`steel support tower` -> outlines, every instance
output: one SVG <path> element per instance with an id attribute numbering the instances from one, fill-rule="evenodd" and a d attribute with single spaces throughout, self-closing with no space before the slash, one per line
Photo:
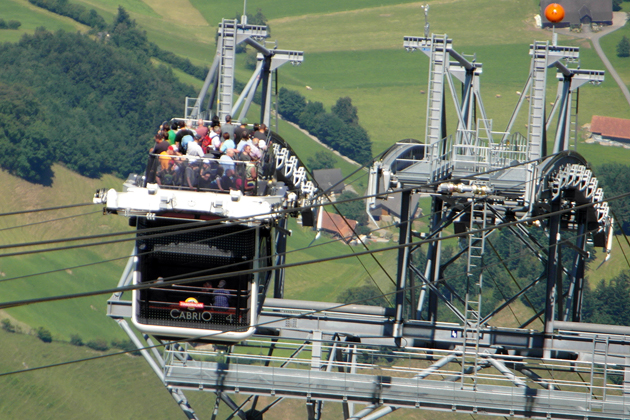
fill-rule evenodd
<path id="1" fill-rule="evenodd" d="M 276 69 L 286 63 L 298 66 L 303 60 L 303 51 L 277 50 L 277 43 L 270 49 L 259 42 L 268 37 L 266 26 L 239 23 L 236 19 L 223 19 L 218 28 L 217 45 L 216 53 L 212 64 L 197 98 L 186 98 L 185 119 L 191 120 L 204 119 L 209 119 L 216 114 L 222 122 L 227 115 L 234 116 L 240 111 L 238 120 L 242 121 L 247 114 L 257 89 L 262 81 L 262 99 L 260 121 L 270 127 L 271 111 L 272 81 Z M 245 43 L 258 51 L 258 63 L 254 72 L 239 96 L 234 103 L 236 48 L 240 43 Z M 245 16 L 241 21 L 246 22 Z M 205 97 L 210 93 L 208 100 Z"/>

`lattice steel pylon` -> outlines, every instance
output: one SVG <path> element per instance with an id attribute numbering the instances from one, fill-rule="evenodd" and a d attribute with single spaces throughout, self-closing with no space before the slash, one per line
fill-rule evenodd
<path id="1" fill-rule="evenodd" d="M 576 128 L 578 88 L 586 83 L 602 83 L 603 71 L 570 68 L 569 64 L 578 60 L 580 49 L 535 42 L 530 48 L 531 62 L 530 75 L 505 132 L 494 132 L 480 100 L 473 100 L 471 95 L 480 96 L 478 79 L 482 64 L 469 61 L 453 49 L 453 44 L 445 35 L 427 37 L 405 37 L 404 46 L 408 51 L 422 50 L 429 58 L 427 133 L 423 142 L 397 143 L 371 170 L 370 195 L 381 192 L 394 193 L 397 189 L 430 195 L 433 202 L 429 232 L 419 236 L 429 239 L 424 276 L 417 267 L 409 267 L 424 283 L 415 314 L 418 321 L 425 320 L 437 326 L 440 305 L 447 307 L 462 327 L 451 331 L 453 353 L 440 360 L 436 367 L 459 361 L 459 374 L 452 374 L 464 390 L 478 392 L 483 381 L 481 372 L 491 365 L 516 387 L 529 392 L 530 385 L 515 373 L 527 371 L 497 360 L 497 348 L 488 347 L 487 334 L 500 325 L 488 325 L 494 316 L 546 279 L 546 307 L 521 324 L 523 328 L 543 315 L 545 338 L 536 351 L 532 345 L 529 356 L 557 357 L 561 352 L 554 348 L 559 325 L 577 331 L 589 328 L 580 322 L 587 235 L 592 235 L 594 243 L 610 252 L 613 222 L 596 180 L 570 139 Z M 483 306 L 486 242 L 503 225 L 508 225 L 517 242 L 533 252 L 543 264 L 541 275 L 495 308 Z M 460 249 L 453 258 L 443 262 L 439 246 L 433 242 L 449 224 L 460 238 Z M 458 123 L 454 133 L 440 132 L 437 124 L 430 125 L 446 112 L 444 88 L 449 85 Z M 552 111 L 548 116 L 545 107 L 548 70 L 552 66 L 558 70 L 559 87 Z M 527 137 L 510 131 L 524 99 L 529 99 Z M 518 222 L 528 219 L 545 227 L 549 243 L 544 245 Z M 453 274 L 445 275 L 445 269 L 454 265 L 463 256 L 463 288 L 459 290 Z M 547 154 L 546 137 L 556 112 L 558 116 L 553 156 Z M 575 250 L 574 266 L 567 269 L 561 263 L 561 248 Z M 406 237 L 402 227 L 410 223 L 402 210 L 400 238 Z M 445 69 L 441 77 L 449 83 L 436 83 L 437 70 Z M 586 358 L 597 359 L 601 351 L 592 349 Z M 453 84 L 453 77 L 462 82 L 461 95 Z M 444 47 L 444 56 L 435 53 L 435 43 Z M 589 385 L 600 390 L 606 387 L 605 381 Z M 595 342 L 593 349 L 600 349 L 599 338 L 588 337 Z M 569 277 L 569 287 L 563 287 L 563 277 Z M 370 199 L 367 207 L 376 205 L 376 199 Z M 611 332 L 610 326 L 595 327 Z M 410 240 L 408 244 L 415 249 L 420 248 Z M 478 112 L 482 115 L 479 119 L 470 118 Z M 545 384 L 546 389 L 553 390 L 555 385 Z M 441 133 L 441 140 L 429 134 Z M 513 416 L 517 404 L 508 412 Z M 626 408 L 622 417 L 629 415 Z"/>
<path id="2" fill-rule="evenodd" d="M 287 63 L 298 66 L 303 60 L 303 51 L 279 50 L 276 45 L 272 48 L 268 48 L 259 42 L 268 37 L 266 26 L 240 23 L 235 19 L 223 19 L 218 28 L 217 48 L 213 62 L 197 98 L 187 98 L 184 118 L 188 120 L 207 119 L 215 115 L 223 122 L 228 114 L 233 117 L 239 112 L 238 121 L 243 121 L 247 115 L 258 87 L 262 82 L 262 98 L 260 122 L 265 123 L 269 128 L 271 117 L 271 98 L 274 92 L 272 88 L 272 78 L 278 68 Z M 253 73 L 238 98 L 234 101 L 236 47 L 241 43 L 245 43 L 258 51 L 258 63 Z M 210 91 L 209 99 L 205 98 Z M 208 108 L 204 111 L 205 103 Z M 242 21 L 247 21 L 243 16 Z"/>

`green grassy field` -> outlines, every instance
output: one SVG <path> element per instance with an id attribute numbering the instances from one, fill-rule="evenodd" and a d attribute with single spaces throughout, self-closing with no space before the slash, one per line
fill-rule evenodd
<path id="1" fill-rule="evenodd" d="M 84 31 L 87 27 L 68 18 L 65 18 L 32 5 L 25 0 L 0 0 L 0 8 L 2 11 L 2 18 L 6 20 L 17 20 L 22 24 L 18 30 L 0 30 L 0 42 L 16 42 L 26 33 L 32 33 L 38 27 L 43 26 L 52 31 L 60 30 L 60 29 L 71 32 L 78 30 Z"/>
<path id="2" fill-rule="evenodd" d="M 0 257 L 0 287 L 4 301 L 8 301 L 57 295 L 64 293 L 75 293 L 112 287 L 116 285 L 126 261 L 122 259 L 109 263 L 79 268 L 73 267 L 129 255 L 133 246 L 131 242 L 104 246 L 86 247 L 65 251 L 59 251 L 13 257 Z M 100 206 L 90 206 L 21 215 L 0 217 L 1 240 L 3 245 L 64 238 L 113 233 L 130 229 L 123 218 L 103 216 Z M 68 340 L 71 334 L 79 334 L 85 341 L 100 337 L 110 340 L 124 337 L 115 324 L 104 319 L 106 295 L 23 307 L 7 310 L 6 315 L 16 318 L 34 328 L 43 326 L 51 331 L 55 339 Z M 93 180 L 82 177 L 60 166 L 56 166 L 52 187 L 32 185 L 3 173 L 3 181 L 0 190 L 9 197 L 15 191 L 21 192 L 11 201 L 3 201 L 0 207 L 2 213 L 20 210 L 53 207 L 74 204 L 90 203 L 94 191 L 99 187 L 119 187 L 121 181 L 110 176 L 100 180 Z M 34 247 L 5 249 L 3 253 L 19 252 L 23 250 L 42 249 L 85 243 L 80 241 Z M 39 273 L 49 274 L 14 279 L 14 278 Z"/>
<path id="3" fill-rule="evenodd" d="M 0 412 L 0 418 L 15 418 L 20 417 L 44 419 L 100 419 L 104 420 L 119 419 L 169 419 L 185 418 L 167 391 L 142 358 L 123 355 L 81 363 L 0 377 L 0 386 L 3 390 Z M 10 334 L 0 329 L 0 350 L 3 355 L 0 365 L 1 373 L 10 372 L 56 363 L 93 357 L 103 354 L 84 347 L 76 347 L 66 343 L 44 343 L 35 337 L 23 334 Z M 201 413 L 201 419 L 209 419 L 215 401 L 208 394 L 190 392 L 191 405 Z M 220 418 L 225 418 L 229 413 L 222 405 Z"/>

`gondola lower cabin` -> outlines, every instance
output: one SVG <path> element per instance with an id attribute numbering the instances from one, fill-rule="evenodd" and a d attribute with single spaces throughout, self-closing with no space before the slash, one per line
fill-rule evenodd
<path id="1" fill-rule="evenodd" d="M 280 251 L 274 245 L 277 235 L 276 228 L 283 225 L 289 215 L 294 216 L 314 199 L 316 190 L 312 182 L 306 179 L 305 171 L 286 143 L 273 132 L 268 139 L 269 148 L 258 163 L 233 161 L 227 169 L 226 163 L 218 159 L 181 156 L 150 155 L 145 175 L 129 175 L 122 192 L 98 190 L 93 201 L 105 205 L 105 212 L 125 215 L 137 227 L 133 277 L 132 321 L 139 331 L 161 338 L 191 338 L 198 341 L 219 342 L 239 342 L 255 333 L 258 316 L 276 264 Z"/>

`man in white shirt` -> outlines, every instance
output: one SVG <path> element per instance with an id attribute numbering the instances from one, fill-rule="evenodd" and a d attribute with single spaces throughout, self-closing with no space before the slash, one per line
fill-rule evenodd
<path id="1" fill-rule="evenodd" d="M 195 134 L 195 138 L 194 141 L 193 141 L 188 144 L 187 151 L 186 155 L 189 156 L 204 157 L 204 153 L 202 148 L 200 144 L 201 139 L 198 134 Z"/>

